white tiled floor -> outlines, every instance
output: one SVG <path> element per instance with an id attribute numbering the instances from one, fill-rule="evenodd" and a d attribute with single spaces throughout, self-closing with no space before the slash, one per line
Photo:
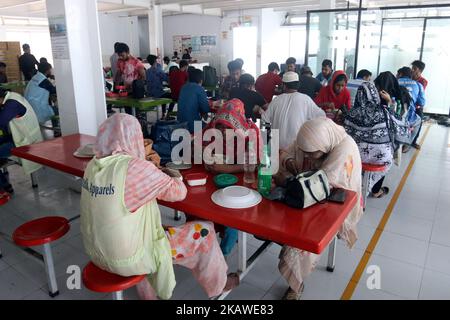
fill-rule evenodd
<path id="1" fill-rule="evenodd" d="M 353 294 L 352 299 L 450 299 L 450 131 L 446 128 L 434 125 L 431 129 L 376 247 L 367 266 L 379 266 L 381 273 L 381 289 L 370 290 L 366 284 L 369 274 L 364 272 Z M 359 224 L 359 240 L 351 251 L 340 242 L 337 248 L 336 269 L 332 274 L 326 271 L 327 254 L 325 250 L 316 269 L 305 281 L 305 290 L 302 299 L 340 299 L 380 221 L 414 153 L 403 155 L 402 165 L 391 170 L 384 183 L 392 189 L 390 195 L 382 199 L 369 198 L 365 214 Z M 77 215 L 79 208 L 79 194 L 67 188 L 60 175 L 49 169 L 42 170 L 39 177 L 39 189 L 32 190 L 29 179 L 22 174 L 20 168 L 10 167 L 10 173 L 16 193 L 10 202 L 0 208 L 0 232 L 10 237 L 15 228 L 26 221 L 48 215 L 61 215 L 69 218 Z M 0 248 L 4 256 L 0 261 L 0 299 L 48 299 L 45 273 L 42 265 L 0 235 Z M 287 284 L 277 270 L 280 246 L 272 245 L 256 266 L 238 287 L 226 299 L 280 299 L 287 288 Z M 71 224 L 71 231 L 61 240 L 53 244 L 53 251 L 60 292 L 56 299 L 111 299 L 110 295 L 93 293 L 86 289 L 68 290 L 66 284 L 68 276 L 66 272 L 68 265 L 84 266 L 89 258 L 84 254 L 78 220 Z M 187 269 L 175 265 L 177 284 L 173 295 L 173 299 L 207 299 L 206 295 Z M 161 208 L 164 223 L 173 223 L 172 211 L 166 208 Z M 227 260 L 231 271 L 235 270 L 237 263 L 235 250 Z M 260 242 L 249 235 L 249 253 L 253 253 Z M 137 294 L 133 288 L 125 292 L 126 299 L 137 299 Z"/>

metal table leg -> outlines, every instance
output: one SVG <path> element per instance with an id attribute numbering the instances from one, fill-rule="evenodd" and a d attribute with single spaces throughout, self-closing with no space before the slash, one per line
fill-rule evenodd
<path id="1" fill-rule="evenodd" d="M 329 245 L 328 252 L 328 256 L 327 271 L 329 272 L 333 272 L 335 268 L 335 257 L 336 253 L 337 237 L 335 236 L 331 243 Z"/>
<path id="2" fill-rule="evenodd" d="M 161 113 L 160 108 L 162 106 L 157 106 L 156 109 L 157 117 L 157 121 L 159 121 L 161 117 Z"/>
<path id="3" fill-rule="evenodd" d="M 112 293 L 113 297 L 113 300 L 123 300 L 123 292 L 121 291 L 117 291 L 119 292 L 114 292 Z"/>
<path id="4" fill-rule="evenodd" d="M 36 174 L 36 172 L 32 173 L 31 172 L 31 176 L 32 188 L 38 188 L 38 184 Z"/>

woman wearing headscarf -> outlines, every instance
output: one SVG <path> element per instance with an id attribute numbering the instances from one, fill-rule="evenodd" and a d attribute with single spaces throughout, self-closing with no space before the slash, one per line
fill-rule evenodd
<path id="1" fill-rule="evenodd" d="M 328 117 L 337 122 L 340 122 L 338 115 L 340 110 L 350 110 L 351 106 L 351 97 L 350 92 L 347 87 L 348 78 L 344 71 L 340 70 L 334 72 L 331 82 L 326 86 L 322 87 L 318 95 L 314 100 L 315 103 L 325 111 Z"/>
<path id="2" fill-rule="evenodd" d="M 396 130 L 392 130 L 393 135 L 391 137 L 394 144 L 402 144 L 410 146 L 420 127 L 421 119 L 415 113 L 415 107 L 411 108 L 412 103 L 412 99 L 408 89 L 400 85 L 397 78 L 391 72 L 387 71 L 388 72 L 382 72 L 374 81 L 376 87 L 379 92 L 381 99 L 381 103 L 388 109 L 391 126 Z M 398 104 L 401 108 L 401 112 L 395 112 Z"/>
<path id="3" fill-rule="evenodd" d="M 258 146 L 260 143 L 260 133 L 259 129 L 251 119 L 247 119 L 245 113 L 245 107 L 243 102 L 238 99 L 233 99 L 228 101 L 218 108 L 212 120 L 204 130 L 203 135 L 210 129 L 216 129 L 221 132 L 223 139 L 223 151 L 225 156 L 232 158 L 237 162 L 239 157 L 238 145 L 235 140 L 234 149 L 227 150 L 230 145 L 227 145 L 227 130 L 232 130 L 238 138 L 245 142 L 246 152 L 250 142 L 252 144 L 254 149 L 252 151 L 256 154 Z M 243 172 L 243 164 L 214 164 L 212 165 L 205 165 L 207 170 L 219 173 L 236 173 Z M 206 141 L 203 147 L 208 147 L 214 141 Z M 230 153 L 227 155 L 227 151 Z"/>
<path id="4" fill-rule="evenodd" d="M 185 198 L 187 191 L 177 172 L 157 169 L 153 163 L 145 160 L 144 139 L 139 123 L 134 117 L 124 114 L 116 114 L 105 121 L 100 127 L 94 148 L 95 156 L 89 163 L 85 171 L 81 200 L 81 229 L 85 250 L 94 264 L 107 271 L 124 276 L 149 274 L 137 287 L 140 297 L 144 299 L 154 299 L 158 296 L 163 299 L 169 299 L 175 286 L 175 278 L 172 264 L 179 264 L 192 270 L 194 276 L 200 283 L 210 298 L 220 295 L 229 284 L 227 280 L 227 266 L 216 239 L 213 224 L 205 221 L 194 221 L 178 227 L 170 227 L 167 231 L 163 230 L 157 199 L 168 201 L 180 201 Z"/>
<path id="5" fill-rule="evenodd" d="M 306 122 L 299 131 L 296 142 L 280 154 L 280 171 L 275 178 L 278 185 L 283 185 L 287 177 L 298 174 L 303 171 L 321 169 L 326 173 L 330 184 L 333 188 L 342 188 L 356 192 L 361 199 L 361 160 L 358 148 L 353 139 L 347 134 L 343 128 L 327 118 L 318 118 Z M 304 288 L 303 281 L 313 270 L 321 256 L 288 246 L 284 246 L 280 254 L 279 270 L 290 286 L 283 299 L 298 300 Z M 342 225 L 338 234 L 339 238 L 345 241 L 348 247 L 352 248 L 358 237 L 356 226 L 363 213 L 361 202 L 359 200 Z"/>
<path id="6" fill-rule="evenodd" d="M 260 143 L 260 132 L 257 126 L 251 120 L 245 117 L 245 110 L 244 103 L 238 99 L 233 99 L 228 101 L 218 109 L 212 120 L 205 129 L 204 133 L 211 129 L 215 129 L 219 130 L 223 138 L 223 151 L 226 159 L 234 158 L 233 164 L 208 164 L 204 163 L 206 169 L 215 173 L 236 173 L 243 172 L 244 168 L 243 164 L 239 160 L 238 156 L 239 152 L 238 148 L 238 144 L 235 140 L 234 149 L 227 151 L 227 130 L 232 130 L 241 141 L 245 141 L 246 152 L 251 148 L 255 156 L 254 160 L 257 161 L 258 146 Z M 232 228 L 224 227 L 222 240 L 220 246 L 224 255 L 228 255 L 234 247 L 238 238 L 238 231 Z M 205 148 L 214 143 L 211 141 L 204 144 Z M 218 226 L 218 229 L 222 229 L 222 226 Z"/>
<path id="7" fill-rule="evenodd" d="M 389 188 L 383 186 L 384 178 L 392 165 L 394 152 L 396 148 L 396 137 L 407 134 L 407 130 L 401 127 L 401 120 L 397 119 L 391 109 L 397 106 L 391 95 L 395 94 L 401 99 L 401 92 L 394 76 L 393 80 L 388 74 L 384 73 L 379 76 L 375 81 L 378 85 L 379 91 L 373 83 L 367 82 L 363 83 L 359 88 L 356 95 L 353 108 L 345 115 L 344 126 L 348 134 L 353 137 L 359 148 L 362 161 L 364 163 L 385 165 L 386 169 L 384 172 L 377 172 L 372 174 L 368 190 L 371 190 L 372 196 L 376 198 L 380 198 L 389 193 Z"/>

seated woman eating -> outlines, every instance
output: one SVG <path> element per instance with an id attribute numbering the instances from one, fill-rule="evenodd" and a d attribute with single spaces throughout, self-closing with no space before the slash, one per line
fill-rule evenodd
<path id="1" fill-rule="evenodd" d="M 218 244 L 212 222 L 203 221 L 193 221 L 178 227 L 170 227 L 167 231 L 163 230 L 157 199 L 168 201 L 180 201 L 185 198 L 187 191 L 177 172 L 166 169 L 164 172 L 156 168 L 154 164 L 145 160 L 144 139 L 138 119 L 125 114 L 115 114 L 101 125 L 94 148 L 96 156 L 89 163 L 85 171 L 81 200 L 81 229 L 85 250 L 94 264 L 107 271 L 124 276 L 148 274 L 147 278 L 137 285 L 139 296 L 143 299 L 170 298 L 176 283 L 172 264 L 181 265 L 190 269 L 209 297 L 215 297 L 238 283 L 238 277 L 227 277 L 227 265 Z"/>
<path id="2" fill-rule="evenodd" d="M 275 177 L 277 185 L 284 185 L 286 180 L 289 176 L 296 175 L 301 172 L 313 169 L 322 169 L 327 175 L 330 185 L 334 188 L 342 188 L 356 192 L 361 199 L 361 161 L 358 148 L 353 139 L 347 134 L 343 128 L 327 118 L 318 118 L 306 122 L 299 131 L 296 142 L 285 151 L 282 151 L 280 158 L 280 170 Z M 280 254 L 279 270 L 290 286 L 283 299 L 292 300 L 298 300 L 304 288 L 303 280 L 312 272 L 321 256 L 285 245 Z M 356 227 L 363 213 L 361 202 L 359 200 L 344 222 L 340 229 L 338 236 L 345 241 L 348 247 L 352 248 L 358 237 Z"/>
<path id="3" fill-rule="evenodd" d="M 343 108 L 345 110 L 350 110 L 351 106 L 351 96 L 349 91 L 346 86 L 348 81 L 348 78 L 344 71 L 335 71 L 332 78 L 331 82 L 329 82 L 327 86 L 322 87 L 317 96 L 314 100 L 315 103 L 326 112 L 327 117 L 333 120 L 338 123 L 342 122 L 340 111 L 341 112 Z"/>
<path id="4" fill-rule="evenodd" d="M 234 148 L 230 148 L 226 141 L 227 130 L 232 130 L 236 135 L 236 139 L 242 139 L 247 147 L 247 149 L 251 147 L 252 134 L 254 142 L 252 151 L 257 155 L 257 149 L 260 137 L 260 133 L 258 127 L 253 123 L 251 119 L 246 119 L 244 105 L 242 101 L 238 99 L 233 99 L 228 101 L 221 107 L 217 111 L 213 119 L 204 130 L 204 132 L 210 129 L 216 129 L 220 131 L 223 138 L 223 152 L 224 158 L 222 163 L 205 164 L 206 169 L 214 173 L 240 173 L 244 171 L 244 165 L 238 161 L 238 143 L 234 140 Z M 228 255 L 234 247 L 238 237 L 238 231 L 232 228 L 224 227 L 222 240 L 220 246 L 224 255 Z M 232 159 L 236 160 L 231 164 L 224 163 L 226 159 Z M 214 142 L 206 142 L 203 147 L 207 148 Z M 228 148 L 229 153 L 226 152 Z"/>
<path id="5" fill-rule="evenodd" d="M 244 103 L 238 99 L 233 99 L 226 102 L 223 106 L 219 106 L 212 120 L 204 130 L 203 133 L 210 129 L 216 129 L 221 132 L 223 139 L 223 154 L 225 159 L 229 159 L 231 164 L 222 163 L 205 164 L 205 168 L 209 171 L 217 173 L 239 173 L 244 171 L 244 167 L 242 163 L 238 163 L 239 161 L 238 139 L 242 139 L 245 143 L 244 147 L 247 149 L 250 145 L 249 142 L 253 141 L 253 149 L 252 151 L 256 153 L 259 141 L 259 137 L 260 133 L 259 129 L 251 119 L 247 119 L 245 115 L 245 110 Z M 235 134 L 234 145 L 227 144 L 227 130 L 232 130 Z M 212 145 L 213 141 L 203 143 L 205 148 Z M 230 154 L 226 154 L 228 150 Z"/>

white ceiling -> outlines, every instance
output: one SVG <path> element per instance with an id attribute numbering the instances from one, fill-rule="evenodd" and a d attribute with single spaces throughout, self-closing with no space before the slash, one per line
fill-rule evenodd
<path id="1" fill-rule="evenodd" d="M 165 14 L 184 13 L 192 13 L 220 15 L 225 11 L 236 10 L 266 8 L 273 8 L 276 10 L 292 12 L 303 12 L 310 10 L 319 9 L 319 0 L 98 0 L 98 7 L 100 12 L 122 12 L 134 15 L 144 14 L 142 8 L 149 7 L 153 3 L 162 7 Z M 42 18 L 46 18 L 46 9 L 45 0 L 0 0 L 0 16 L 5 16 Z M 442 3 L 448 1 L 416 0 L 363 0 L 364 6 L 373 6 L 378 7 L 382 6 L 399 5 L 432 4 Z M 348 4 L 352 7 L 358 6 L 359 0 L 335 0 L 337 8 L 345 8 Z"/>

